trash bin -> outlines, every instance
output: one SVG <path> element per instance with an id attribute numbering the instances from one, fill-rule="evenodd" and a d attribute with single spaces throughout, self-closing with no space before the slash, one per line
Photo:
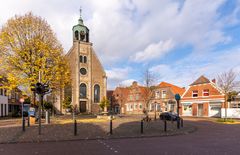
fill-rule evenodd
<path id="1" fill-rule="evenodd" d="M 31 126 L 33 124 L 35 124 L 36 118 L 32 116 L 30 116 L 30 122 Z"/>
<path id="2" fill-rule="evenodd" d="M 35 116 L 36 116 L 35 109 L 34 107 L 30 107 L 28 112 L 30 121 L 30 124 L 35 124 L 36 119 Z"/>

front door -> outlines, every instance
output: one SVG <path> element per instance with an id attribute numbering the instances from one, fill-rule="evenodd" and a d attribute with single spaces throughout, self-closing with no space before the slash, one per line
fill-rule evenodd
<path id="1" fill-rule="evenodd" d="M 203 116 L 203 104 L 198 104 L 198 116 Z"/>
<path id="2" fill-rule="evenodd" d="M 82 113 L 86 112 L 86 101 L 80 101 L 80 112 Z"/>

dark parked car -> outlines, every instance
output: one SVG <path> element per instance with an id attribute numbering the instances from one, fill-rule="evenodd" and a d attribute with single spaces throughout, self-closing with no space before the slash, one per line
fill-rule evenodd
<path id="1" fill-rule="evenodd" d="M 176 120 L 181 118 L 175 113 L 171 112 L 164 112 L 162 113 L 161 113 L 159 117 L 160 117 L 161 120 L 165 120 L 165 119 L 169 121 L 178 121 Z"/>

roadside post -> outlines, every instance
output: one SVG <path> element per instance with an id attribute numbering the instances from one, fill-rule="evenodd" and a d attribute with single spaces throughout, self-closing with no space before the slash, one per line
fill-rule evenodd
<path id="1" fill-rule="evenodd" d="M 78 135 L 77 134 L 77 121 L 78 120 L 74 119 L 74 136 Z"/>
<path id="2" fill-rule="evenodd" d="M 142 119 L 140 125 L 141 131 L 140 129 L 142 135 L 143 133 L 143 121 Z"/>
<path id="3" fill-rule="evenodd" d="M 112 135 L 112 117 L 110 120 L 110 135 Z"/>
<path id="4" fill-rule="evenodd" d="M 24 102 L 24 98 L 20 98 L 20 100 L 19 100 L 22 105 L 22 131 L 25 132 L 25 119 L 23 114 L 24 110 L 24 104 L 23 106 Z"/>
<path id="5" fill-rule="evenodd" d="M 165 118 L 164 120 L 164 130 L 166 133 L 167 129 L 167 122 Z"/>
<path id="6" fill-rule="evenodd" d="M 181 127 L 183 127 L 183 118 L 181 118 Z"/>
<path id="7" fill-rule="evenodd" d="M 180 126 L 180 122 L 179 111 L 179 103 L 181 99 L 181 96 L 179 94 L 175 94 L 175 99 L 177 102 L 177 117 L 178 115 L 177 122 L 177 127 L 179 130 Z"/>

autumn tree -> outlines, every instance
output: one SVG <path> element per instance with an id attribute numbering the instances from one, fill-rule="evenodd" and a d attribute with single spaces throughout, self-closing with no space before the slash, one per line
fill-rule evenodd
<path id="1" fill-rule="evenodd" d="M 235 83 L 236 76 L 237 76 L 235 72 L 231 69 L 231 70 L 224 72 L 219 75 L 218 76 L 218 85 L 222 90 L 225 96 L 224 109 L 225 107 L 225 121 L 227 117 L 227 107 L 229 106 L 227 106 L 229 98 L 228 99 L 229 95 L 228 95 L 232 90 L 233 92 L 233 90 L 236 85 L 236 81 Z"/>
<path id="2" fill-rule="evenodd" d="M 7 81 L 4 85 L 8 90 L 13 89 L 20 86 L 25 94 L 30 94 L 30 85 L 37 83 L 39 80 L 43 83 L 48 83 L 50 87 L 54 87 L 56 91 L 62 89 L 69 81 L 69 68 L 64 56 L 63 49 L 60 43 L 57 39 L 49 24 L 43 19 L 41 17 L 35 16 L 31 12 L 21 16 L 16 16 L 8 20 L 6 24 L 1 28 L 0 33 L 0 51 L 1 55 L 0 60 L 1 63 L 0 70 L 4 71 Z"/>
<path id="3" fill-rule="evenodd" d="M 146 114 L 148 115 L 150 101 L 151 101 L 153 97 L 153 93 L 154 85 L 156 81 L 156 77 L 152 71 L 148 68 L 146 68 L 143 73 L 143 81 L 144 85 L 143 94 L 142 94 L 143 96 L 146 108 Z"/>
<path id="4" fill-rule="evenodd" d="M 103 97 L 103 99 L 101 101 L 99 105 L 102 110 L 104 110 L 105 113 L 107 111 L 107 107 L 111 106 L 110 105 L 110 104 L 109 100 L 105 97 Z"/>

